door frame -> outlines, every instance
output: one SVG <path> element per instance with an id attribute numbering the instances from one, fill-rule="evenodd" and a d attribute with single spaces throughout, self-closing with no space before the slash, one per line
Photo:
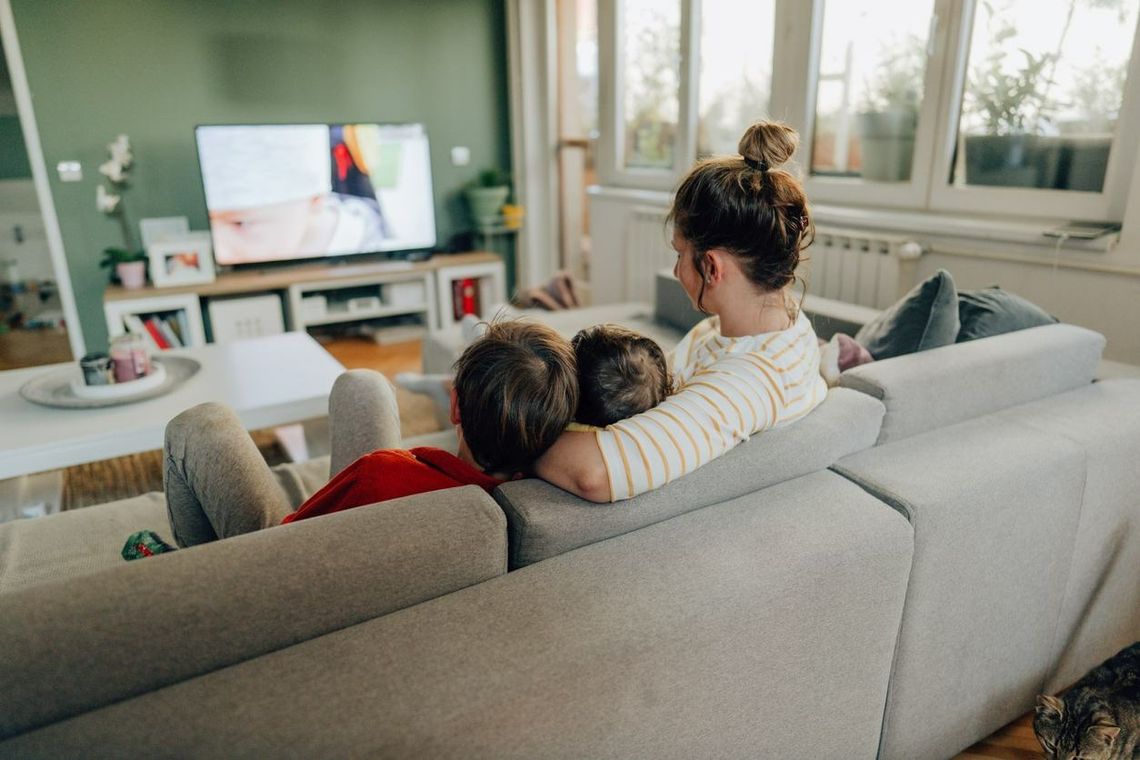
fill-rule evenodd
<path id="1" fill-rule="evenodd" d="M 16 101 L 18 114 L 33 175 L 33 181 L 41 213 L 73 358 L 77 359 L 87 353 L 79 318 L 61 233 L 52 194 L 46 165 L 10 0 L 0 0 L 0 35 Z"/>

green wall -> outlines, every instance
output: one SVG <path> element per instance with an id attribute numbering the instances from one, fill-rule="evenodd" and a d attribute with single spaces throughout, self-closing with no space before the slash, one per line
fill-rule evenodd
<path id="1" fill-rule="evenodd" d="M 194 125 L 205 123 L 274 123 L 367 120 L 424 122 L 431 142 L 439 244 L 469 226 L 458 190 L 483 166 L 510 166 L 504 0 L 97 0 L 11 0 L 23 54 L 84 335 L 89 351 L 105 347 L 107 336 L 101 308 L 106 273 L 98 265 L 102 248 L 122 242 L 117 223 L 95 210 L 96 167 L 107 158 L 105 145 L 119 133 L 130 134 L 137 162 L 126 198 L 130 219 L 185 214 L 193 229 L 207 229 L 206 213 L 193 138 Z M 82 183 L 60 183 L 51 168 L 64 159 L 80 159 L 85 172 Z M 468 167 L 451 167 L 448 150 L 455 145 L 469 146 L 472 159 Z"/>

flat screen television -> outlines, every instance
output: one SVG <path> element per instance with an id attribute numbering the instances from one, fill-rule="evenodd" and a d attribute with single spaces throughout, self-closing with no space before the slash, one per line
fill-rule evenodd
<path id="1" fill-rule="evenodd" d="M 215 257 L 219 265 L 235 265 L 433 248 L 436 236 L 428 138 L 422 124 L 357 124 L 239 125 L 212 125 L 196 127 L 196 139 Z"/>

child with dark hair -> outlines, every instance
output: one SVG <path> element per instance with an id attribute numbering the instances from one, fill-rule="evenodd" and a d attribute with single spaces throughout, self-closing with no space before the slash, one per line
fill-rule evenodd
<path id="1" fill-rule="evenodd" d="M 572 430 L 581 430 L 589 426 L 603 428 L 655 407 L 672 392 L 671 377 L 664 352 L 655 341 L 632 330 L 613 324 L 602 324 L 583 329 L 571 341 L 578 367 L 579 403 Z"/>
<path id="2" fill-rule="evenodd" d="M 398 412 L 392 387 L 382 375 L 368 370 L 347 371 L 337 381 L 330 395 L 331 480 L 299 507 L 271 471 L 233 411 L 220 404 L 204 404 L 182 413 L 167 425 L 165 448 L 165 486 L 168 510 L 176 543 L 187 546 L 404 496 L 464 485 L 476 485 L 490 491 L 506 480 L 531 472 L 537 459 L 565 429 L 577 408 L 578 392 L 575 358 L 570 343 L 548 326 L 520 321 L 493 322 L 456 361 L 454 385 L 450 392 L 450 417 L 458 438 L 458 456 L 437 448 L 401 449 Z"/>

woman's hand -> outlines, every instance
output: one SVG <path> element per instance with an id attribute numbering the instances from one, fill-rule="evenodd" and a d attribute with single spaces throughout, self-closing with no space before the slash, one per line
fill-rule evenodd
<path id="1" fill-rule="evenodd" d="M 611 501 L 609 478 L 595 434 L 590 432 L 564 432 L 537 462 L 535 472 L 541 478 L 586 500 L 603 503 Z"/>

